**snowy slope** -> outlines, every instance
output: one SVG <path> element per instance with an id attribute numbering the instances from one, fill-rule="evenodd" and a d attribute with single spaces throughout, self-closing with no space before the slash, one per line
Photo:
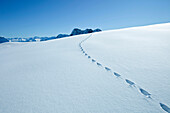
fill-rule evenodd
<path id="1" fill-rule="evenodd" d="M 170 52 L 169 54 L 170 46 L 170 23 L 164 24 L 124 29 L 107 31 L 103 32 L 70 37 L 58 40 L 53 40 L 46 42 L 24 43 L 5 43 L 0 45 L 0 91 L 0 113 L 70 113 L 133 113 L 131 112 L 140 113 L 164 113 L 165 111 L 160 107 L 159 102 L 169 106 L 170 104 L 170 85 L 169 81 L 170 67 Z M 148 98 L 139 91 L 139 86 L 151 93 L 151 98 Z M 125 79 L 135 82 L 136 86 L 129 86 Z M 103 66 L 98 66 L 96 62 L 92 62 L 93 58 Z M 119 73 L 122 77 L 115 77 L 114 72 Z M 110 67 L 111 71 L 106 71 L 105 66 Z M 83 51 L 81 51 L 79 46 L 82 46 Z M 84 50 L 88 55 L 85 56 Z"/>

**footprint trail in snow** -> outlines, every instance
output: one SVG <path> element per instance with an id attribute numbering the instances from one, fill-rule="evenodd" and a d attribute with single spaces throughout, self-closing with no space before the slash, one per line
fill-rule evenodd
<path id="1" fill-rule="evenodd" d="M 116 72 L 112 72 L 112 69 L 108 67 L 107 66 L 103 67 L 103 65 L 95 60 L 89 55 L 88 56 L 87 52 L 83 49 L 82 44 L 84 42 L 92 36 L 92 34 L 90 34 L 90 35 L 79 43 L 79 45 L 80 49 L 85 56 L 89 59 L 91 59 L 91 60 L 94 64 L 96 61 L 96 65 L 102 67 L 107 71 L 112 73 L 113 76 L 120 77 L 125 81 L 128 85 L 136 87 L 138 90 L 138 92 L 145 96 L 147 98 L 153 99 L 151 98 L 151 94 L 147 91 L 142 88 L 130 80 L 125 78 L 123 78 L 120 76 L 122 75 Z M 166 105 L 160 102 L 159 101 L 160 108 L 165 111 L 169 113 L 170 113 L 170 108 Z"/>

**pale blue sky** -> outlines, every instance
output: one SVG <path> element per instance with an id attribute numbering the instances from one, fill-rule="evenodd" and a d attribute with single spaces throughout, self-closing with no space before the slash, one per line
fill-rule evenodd
<path id="1" fill-rule="evenodd" d="M 55 36 L 60 33 L 65 33 L 70 34 L 73 28 L 77 27 L 82 29 L 89 28 L 100 28 L 103 30 L 108 30 L 127 27 L 136 26 L 147 25 L 151 24 L 160 23 L 170 22 L 170 0 L 0 0 L 0 36 L 9 37 L 20 37 L 43 36 Z"/>

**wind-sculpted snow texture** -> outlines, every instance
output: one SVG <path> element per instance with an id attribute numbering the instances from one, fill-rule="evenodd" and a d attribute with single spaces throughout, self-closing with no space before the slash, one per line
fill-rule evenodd
<path id="1" fill-rule="evenodd" d="M 128 85 L 133 86 L 137 89 L 138 89 L 139 92 L 148 98 L 153 99 L 152 101 L 154 101 L 160 105 L 160 109 L 161 108 L 166 112 L 170 113 L 170 108 L 166 105 L 162 103 L 160 103 L 160 100 L 155 97 L 156 98 L 152 98 L 150 93 L 147 91 L 143 89 L 138 85 L 133 82 L 132 81 L 125 78 L 125 80 L 123 77 L 123 79 Z M 163 40 L 167 39 L 168 36 L 170 36 L 170 24 L 166 24 L 164 25 L 158 25 L 152 26 L 148 26 L 148 29 L 144 27 L 141 27 L 141 29 L 139 28 L 134 28 L 135 30 L 138 29 L 139 29 L 139 32 L 142 28 L 146 29 L 147 30 L 149 29 L 156 32 L 159 31 L 161 34 L 162 32 L 160 31 L 162 31 L 166 34 L 164 38 L 166 38 L 161 40 L 165 41 Z M 106 71 L 110 71 L 113 75 L 117 77 L 121 77 L 122 79 L 121 75 L 116 72 L 112 72 L 112 69 L 108 67 L 103 67 Z M 91 35 L 90 36 L 85 39 L 86 40 L 81 41 L 79 45 L 81 49 L 82 47 L 83 51 L 83 52 L 85 55 L 86 56 L 87 54 L 83 48 L 82 45 L 83 41 L 84 42 L 91 37 L 93 36 Z M 102 64 L 98 63 L 95 59 L 95 61 L 98 66 L 102 66 Z M 92 58 L 92 62 L 94 62 L 93 56 Z M 125 29 L 124 31 L 127 32 L 125 31 L 129 31 Z M 103 38 L 105 40 L 104 38 L 106 37 L 104 35 Z M 97 36 L 95 36 L 93 37 L 97 38 Z M 168 86 L 169 86 L 169 84 L 165 84 Z M 89 55 L 88 58 L 91 58 Z M 113 58 L 114 60 L 114 56 L 113 54 Z M 168 88 L 168 92 L 169 94 L 169 90 Z M 169 98 L 170 96 L 166 97 Z M 170 40 L 170 39 L 168 40 L 169 42 Z M 96 44 L 96 42 L 93 43 Z M 169 49 L 170 47 L 168 48 L 166 49 Z M 113 50 L 112 50 L 113 52 L 115 51 Z M 145 30 L 143 31 L 146 32 Z M 147 32 L 146 35 L 148 34 Z M 93 49 L 95 48 L 90 48 Z M 160 30 L 159 28 L 160 26 Z M 133 30 L 133 28 L 131 29 Z M 131 30 L 130 28 L 129 30 Z M 159 49 L 161 49 L 160 47 Z M 168 53 L 167 55 L 169 55 Z M 162 27 L 164 28 L 161 28 Z M 161 61 L 161 58 L 160 59 Z"/>
<path id="2" fill-rule="evenodd" d="M 169 78 L 170 72 L 169 73 L 170 66 L 169 57 L 170 59 L 169 50 L 169 30 L 168 28 L 169 24 L 163 24 L 159 25 L 155 25 L 149 30 L 150 26 L 124 29 L 94 33 L 91 35 L 87 34 L 42 42 L 14 43 L 15 42 L 2 43 L 0 46 L 0 92 L 0 113 L 160 113 L 169 112 L 170 98 L 169 96 L 170 92 Z"/>

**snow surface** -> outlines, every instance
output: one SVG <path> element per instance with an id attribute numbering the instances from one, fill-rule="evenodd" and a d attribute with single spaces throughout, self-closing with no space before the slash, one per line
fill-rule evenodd
<path id="1" fill-rule="evenodd" d="M 106 31 L 102 32 L 69 37 L 62 39 L 58 39 L 45 42 L 35 42 L 21 43 L 13 42 L 5 43 L 0 45 L 0 102 L 0 113 L 134 113 L 162 113 L 166 112 L 159 105 L 160 102 L 168 106 L 170 105 L 170 58 L 170 23 L 162 24 L 147 26 L 122 29 Z M 145 90 L 150 94 L 151 98 L 145 97 L 148 96 Z M 96 62 L 100 63 L 102 66 L 96 64 Z M 141 87 L 144 91 L 139 90 Z M 84 56 L 86 52 L 88 56 Z M 82 47 L 83 51 L 79 48 Z M 131 83 L 132 81 L 135 85 Z"/>

